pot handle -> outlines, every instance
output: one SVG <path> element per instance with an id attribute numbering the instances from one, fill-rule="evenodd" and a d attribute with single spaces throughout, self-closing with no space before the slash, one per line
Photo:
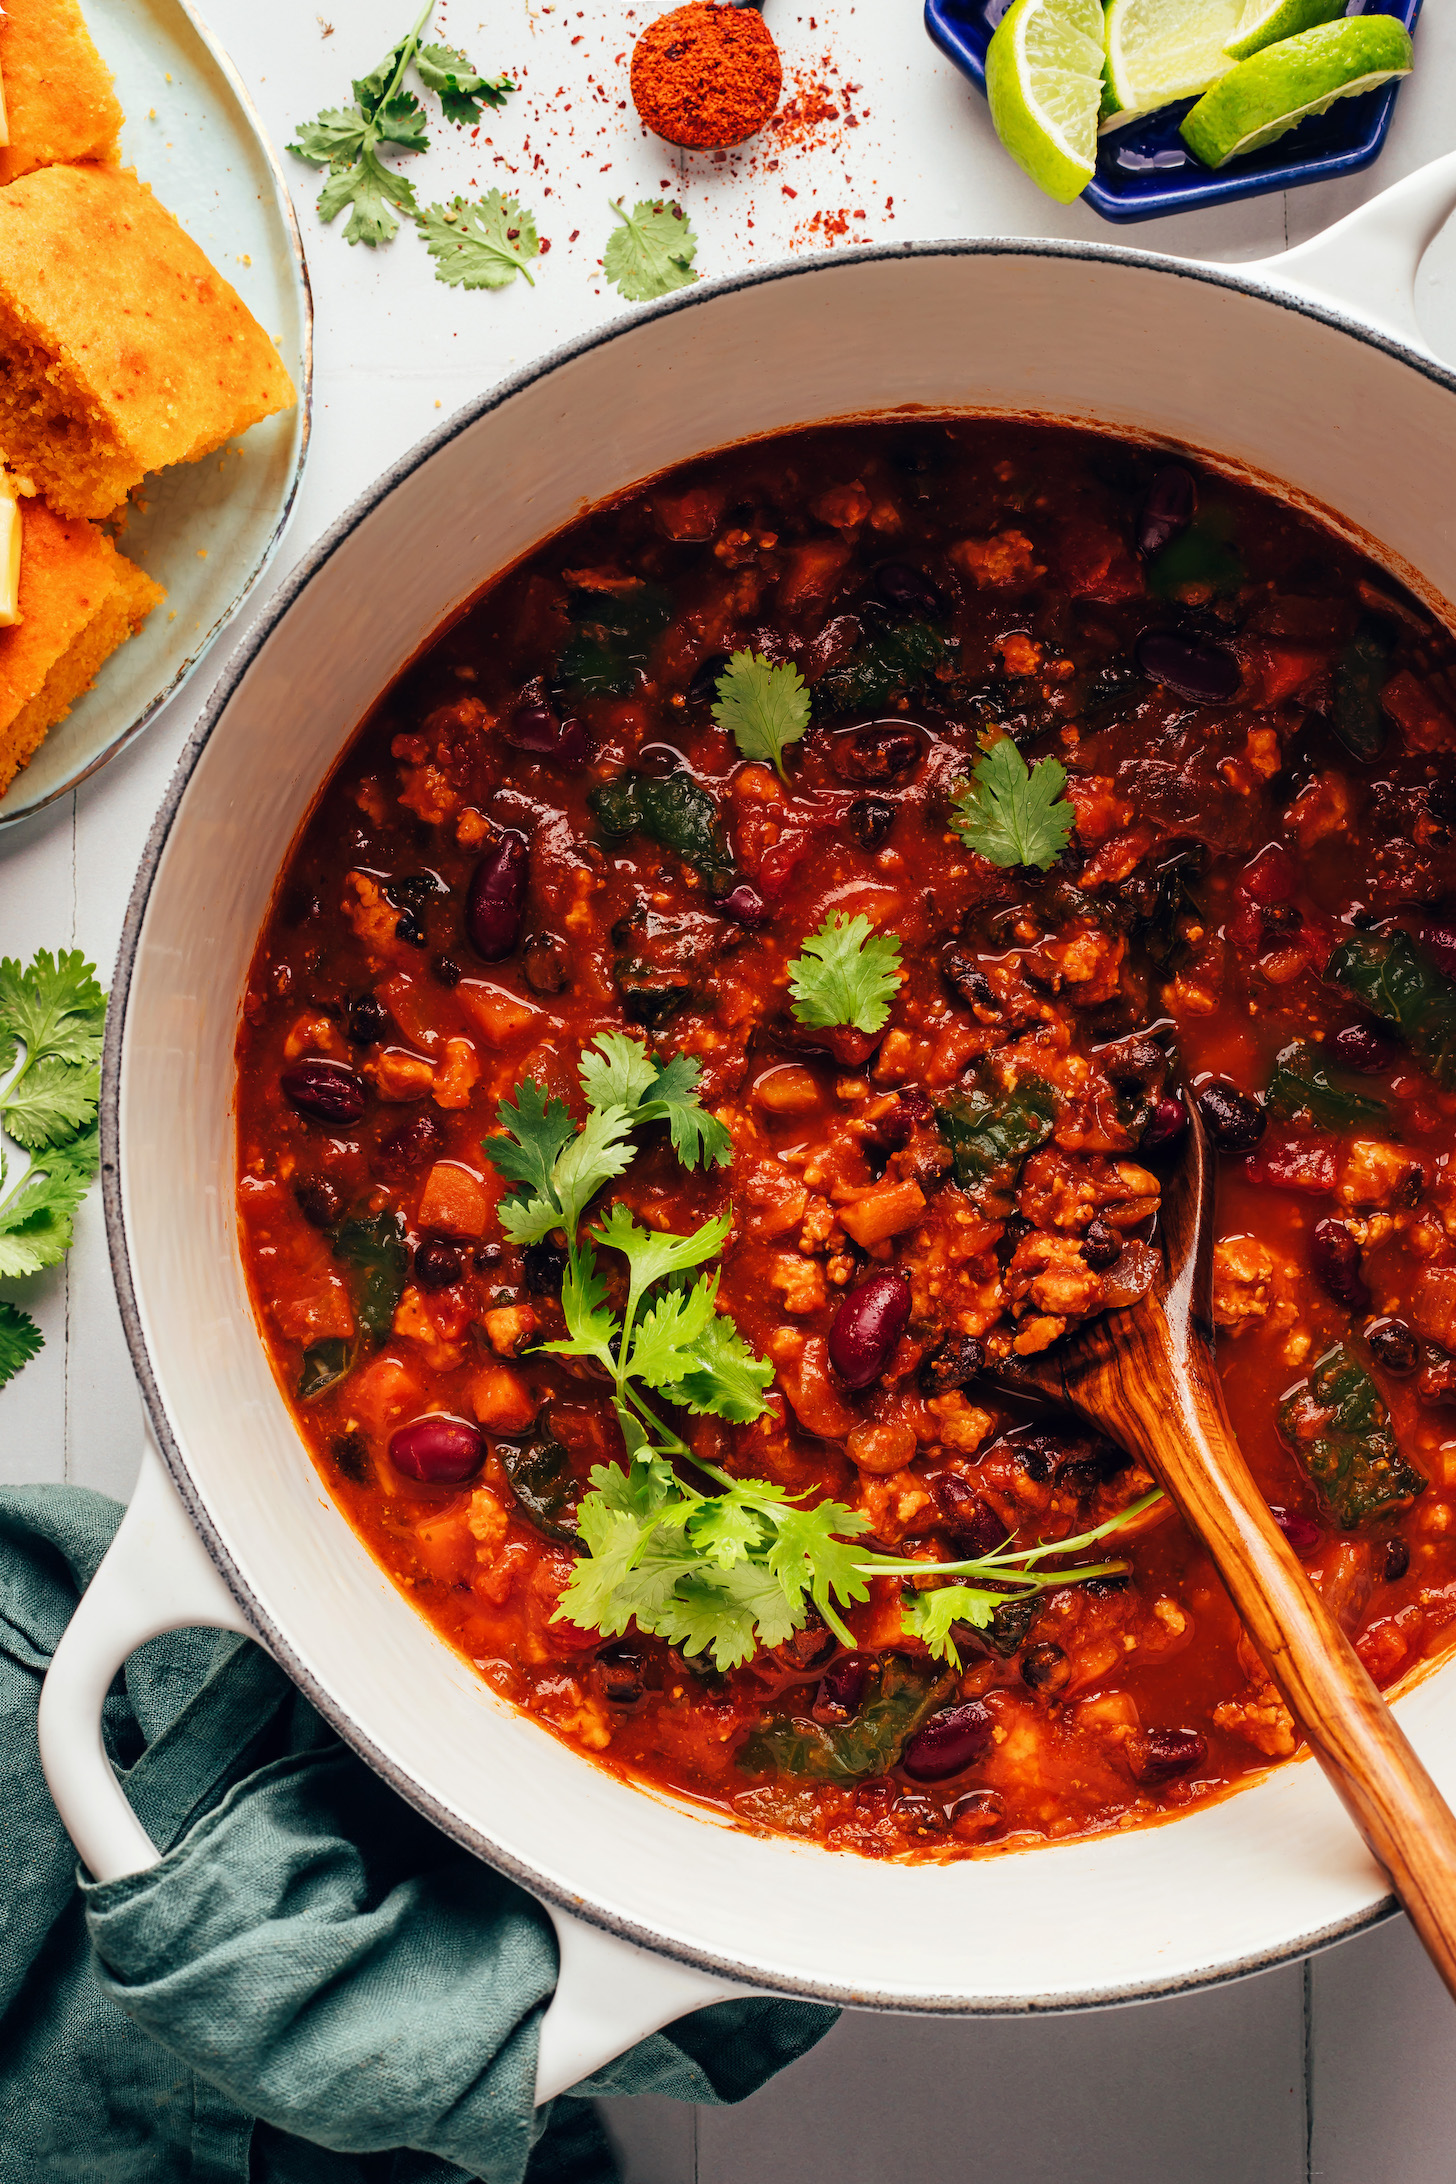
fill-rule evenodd
<path id="1" fill-rule="evenodd" d="M 40 1758 L 52 1798 L 83 1864 L 97 1881 L 110 1881 L 152 1867 L 161 1857 L 126 1798 L 103 1744 L 100 1719 L 106 1694 L 121 1665 L 139 1645 L 169 1630 L 189 1627 L 220 1628 L 257 1638 L 177 1497 L 148 1425 L 138 1485 L 117 1533 L 57 1647 L 41 1693 L 38 1721 Z M 540 2026 L 535 2102 L 551 2100 L 662 2026 L 711 2003 L 747 1994 L 750 1990 L 640 1949 L 546 1903 L 556 1933 L 559 1957 L 558 1986 Z"/>
<path id="2" fill-rule="evenodd" d="M 1456 206 L 1456 155 L 1455 151 L 1434 160 L 1386 190 L 1322 233 L 1278 256 L 1245 265 L 1241 272 L 1263 277 L 1271 286 L 1349 311 L 1429 356 L 1431 352 L 1419 325 L 1414 308 L 1415 282 L 1424 254 Z"/>

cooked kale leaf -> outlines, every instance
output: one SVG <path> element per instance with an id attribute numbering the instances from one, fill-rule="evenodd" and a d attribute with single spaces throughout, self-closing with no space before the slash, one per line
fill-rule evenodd
<path id="1" fill-rule="evenodd" d="M 1424 956 L 1406 934 L 1398 931 L 1387 938 L 1361 933 L 1351 934 L 1333 954 L 1324 973 L 1325 982 L 1345 988 L 1395 1030 L 1443 1090 L 1456 1090 L 1456 987 Z"/>
<path id="2" fill-rule="evenodd" d="M 645 584 L 619 594 L 580 592 L 573 596 L 569 609 L 572 628 L 557 667 L 561 679 L 574 696 L 627 696 L 636 689 L 649 661 L 653 642 L 670 621 L 673 609 L 671 595 L 662 587 Z"/>
<path id="3" fill-rule="evenodd" d="M 952 1154 L 955 1181 L 962 1190 L 982 1201 L 1011 1192 L 1024 1159 L 1051 1136 L 1056 1116 L 1056 1099 L 1051 1087 L 1041 1078 L 1024 1073 L 1012 1092 L 993 1096 L 979 1089 L 946 1100 L 936 1108 L 937 1124 Z"/>
<path id="4" fill-rule="evenodd" d="M 1379 625 L 1368 617 L 1362 617 L 1353 639 L 1336 664 L 1332 718 L 1337 735 L 1356 757 L 1368 761 L 1379 755 L 1386 741 L 1386 723 L 1380 704 L 1380 692 L 1390 673 L 1391 648 Z"/>
<path id="5" fill-rule="evenodd" d="M 316 1341 L 304 1350 L 297 1392 L 300 1399 L 308 1400 L 321 1394 L 348 1374 L 354 1362 L 355 1345 L 351 1338 L 332 1337 Z"/>
<path id="6" fill-rule="evenodd" d="M 1403 1458 L 1391 1429 L 1389 1412 L 1374 1382 L 1346 1346 L 1338 1343 L 1317 1361 L 1307 1379 L 1294 1388 L 1279 1407 L 1279 1433 L 1304 1469 L 1335 1522 L 1348 1531 L 1375 1513 L 1403 1507 L 1424 1490 L 1427 1481 Z"/>
<path id="7" fill-rule="evenodd" d="M 1159 598 L 1182 598 L 1188 588 L 1196 588 L 1199 595 L 1236 593 L 1246 578 L 1245 567 L 1232 542 L 1236 519 L 1231 508 L 1216 504 L 1200 511 L 1188 529 L 1151 562 L 1148 568 L 1148 586 Z"/>
<path id="8" fill-rule="evenodd" d="M 1284 1120 L 1306 1111 L 1315 1126 L 1342 1129 L 1360 1126 L 1384 1126 L 1390 1118 L 1386 1102 L 1333 1082 L 1323 1064 L 1306 1040 L 1296 1040 L 1278 1052 L 1265 1103 L 1271 1113 Z"/>
<path id="9" fill-rule="evenodd" d="M 563 1544 L 576 1544 L 579 1536 L 574 1507 L 578 1491 L 565 1448 L 554 1439 L 546 1438 L 525 1445 L 501 1442 L 494 1449 L 504 1468 L 515 1498 L 532 1526 L 550 1540 Z"/>
<path id="10" fill-rule="evenodd" d="M 848 661 L 823 676 L 813 689 L 813 713 L 817 720 L 877 710 L 896 690 L 914 691 L 932 680 L 949 651 L 947 639 L 931 625 L 921 622 L 907 622 L 878 629 L 862 641 Z"/>
<path id="11" fill-rule="evenodd" d="M 734 885 L 735 874 L 716 803 L 710 793 L 683 770 L 663 777 L 626 773 L 590 791 L 588 805 L 604 832 L 612 837 L 642 832 L 680 856 L 700 874 L 714 897 L 726 892 Z"/>
<path id="12" fill-rule="evenodd" d="M 352 1285 L 356 1312 L 362 1327 L 377 1341 L 388 1336 L 404 1290 L 408 1260 L 402 1216 L 390 1208 L 375 1215 L 348 1219 L 333 1232 L 334 1254 L 360 1276 Z"/>
<path id="13" fill-rule="evenodd" d="M 927 1666 L 891 1654 L 883 1659 L 872 1693 L 855 1720 L 841 1727 L 825 1728 L 805 1717 L 777 1718 L 756 1731 L 736 1756 L 736 1764 L 746 1772 L 781 1772 L 816 1781 L 849 1782 L 882 1775 L 897 1763 L 905 1743 L 947 1694 L 954 1678 L 929 1672 Z"/>

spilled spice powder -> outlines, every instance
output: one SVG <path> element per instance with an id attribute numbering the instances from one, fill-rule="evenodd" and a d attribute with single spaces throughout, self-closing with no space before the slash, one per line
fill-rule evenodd
<path id="1" fill-rule="evenodd" d="M 713 0 L 692 0 L 648 25 L 633 50 L 630 78 L 633 101 L 646 126 L 672 143 L 695 149 L 716 149 L 738 144 L 763 126 L 776 109 L 782 86 L 782 65 L 772 35 L 752 8 L 713 4 Z"/>

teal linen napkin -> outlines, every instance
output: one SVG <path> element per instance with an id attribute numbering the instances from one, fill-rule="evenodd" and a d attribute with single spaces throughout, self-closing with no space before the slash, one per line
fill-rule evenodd
<path id="1" fill-rule="evenodd" d="M 442 1837 L 342 1746 L 264 1652 L 236 1635 L 179 1631 L 138 1649 L 107 1699 L 102 1732 L 138 1815 L 166 1855 L 150 1871 L 104 1885 L 82 1880 L 40 1772 L 35 1726 L 39 1691 L 52 1651 L 121 1519 L 119 1505 L 80 1488 L 0 1489 L 0 1786 L 7 1836 L 6 1885 L 0 1908 L 0 2184 L 460 2184 L 611 2184 L 617 2172 L 587 2096 L 653 2092 L 696 2103 L 740 2100 L 819 2040 L 837 2013 L 811 2004 L 748 2001 L 718 2005 L 648 2039 L 546 2111 L 532 2110 L 539 2017 L 557 1978 L 550 1921 L 530 1896 Z"/>

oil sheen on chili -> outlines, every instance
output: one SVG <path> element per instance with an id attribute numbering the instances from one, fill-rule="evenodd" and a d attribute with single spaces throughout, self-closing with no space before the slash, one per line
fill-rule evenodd
<path id="1" fill-rule="evenodd" d="M 767 1829 L 866 1854 L 944 1859 L 1147 1820 L 1216 1796 L 1295 1751 L 1298 1736 L 1203 1553 L 1165 1501 L 1098 1545 L 1123 1573 L 1054 1586 L 957 1632 L 958 1672 L 905 1633 L 906 1580 L 879 1576 L 848 1616 L 852 1650 L 819 1620 L 729 1672 L 632 1629 L 612 1640 L 555 1617 L 592 1468 L 625 1461 L 602 1371 L 538 1348 L 562 1334 L 563 1237 L 516 1248 L 498 1219 L 505 1183 L 480 1148 L 523 1083 L 582 1112 L 581 1051 L 609 1030 L 699 1062 L 698 1096 L 732 1133 L 729 1164 L 688 1170 L 659 1124 L 593 1205 L 678 1234 L 731 1211 L 717 1303 L 775 1374 L 768 1412 L 751 1425 L 668 1411 L 686 1445 L 718 1470 L 859 1510 L 865 1546 L 936 1567 L 1004 1542 L 1057 1541 L 1105 1523 L 1154 1484 L 1120 1449 L 1060 1417 L 1012 1407 L 983 1377 L 987 1356 L 1046 1349 L 1127 1296 L 1195 1099 L 1218 1155 L 1218 1363 L 1244 1452 L 1305 1569 L 1383 1686 L 1445 1649 L 1456 1613 L 1456 654 L 1442 627 L 1383 571 L 1305 514 L 1169 455 L 1057 428 L 921 420 L 799 433 L 704 459 L 592 512 L 478 595 L 381 698 L 334 772 L 287 866 L 254 959 L 238 1047 L 240 1233 L 260 1326 L 309 1452 L 351 1523 L 411 1601 L 499 1692 L 601 1765 Z M 996 739 L 1062 763 L 1076 826 L 1047 870 L 989 862 L 952 824 L 971 767 Z M 794 1017 L 787 977 L 805 939 L 838 912 L 899 939 L 904 973 L 881 1031 L 809 1030 Z M 778 772 L 744 756 L 713 710 L 727 659 L 744 651 L 802 672 L 813 718 Z M 830 1337 L 847 1298 L 886 1273 L 908 1283 L 909 1315 L 849 1385 Z M 1029 1128 L 995 1129 L 1029 1081 L 1043 1104 Z"/>

